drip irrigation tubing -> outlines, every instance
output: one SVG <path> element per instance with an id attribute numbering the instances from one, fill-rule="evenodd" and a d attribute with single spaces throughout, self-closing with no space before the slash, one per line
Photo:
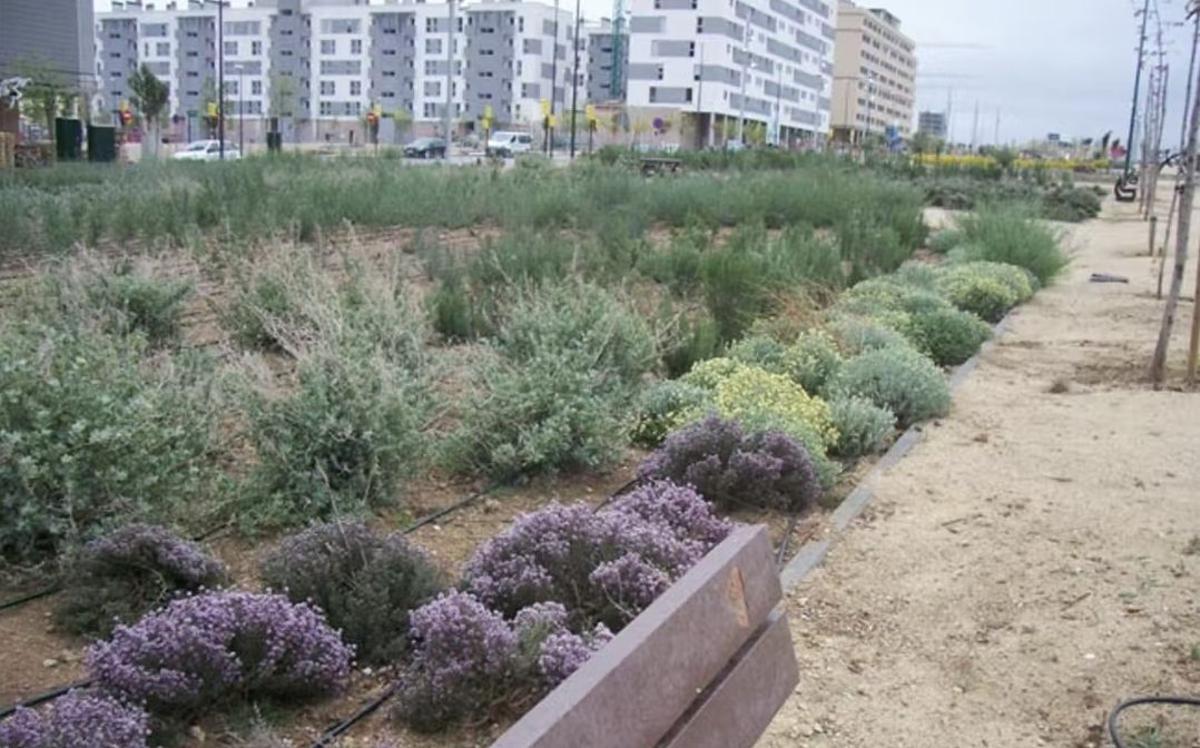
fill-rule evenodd
<path id="1" fill-rule="evenodd" d="M 776 566 L 782 569 L 785 562 L 791 539 L 800 520 L 800 514 L 797 512 L 792 514 L 790 519 L 784 536 L 781 541 L 776 556 Z"/>
<path id="2" fill-rule="evenodd" d="M 476 492 L 448 506 L 421 517 L 402 530 L 402 534 L 408 535 L 425 526 L 431 524 L 439 519 L 463 508 L 503 486 L 503 482 L 495 482 Z"/>
<path id="3" fill-rule="evenodd" d="M 382 693 L 369 701 L 351 716 L 342 720 L 327 730 L 312 744 L 312 748 L 327 748 L 342 735 L 347 732 L 358 722 L 374 712 L 393 696 L 398 688 L 398 683 L 393 683 Z"/>
<path id="4" fill-rule="evenodd" d="M 29 602 L 46 597 L 61 591 L 62 583 L 56 583 L 46 587 L 7 601 L 0 603 L 0 611 L 17 607 Z M 192 538 L 194 542 L 201 542 L 214 536 L 231 526 L 232 522 L 227 521 Z"/>
<path id="5" fill-rule="evenodd" d="M 16 702 L 0 711 L 0 719 L 5 718 L 20 708 L 32 707 L 45 702 L 53 700 L 77 688 L 86 688 L 93 683 L 94 679 L 89 678 L 56 687 L 21 701 Z"/>
<path id="6" fill-rule="evenodd" d="M 1120 715 L 1126 710 L 1135 706 L 1150 705 L 1160 705 L 1200 707 L 1200 698 L 1179 696 L 1150 696 L 1131 698 L 1120 703 L 1110 712 L 1107 722 L 1108 731 L 1115 748 L 1130 748 L 1128 744 L 1120 737 L 1118 726 Z"/>

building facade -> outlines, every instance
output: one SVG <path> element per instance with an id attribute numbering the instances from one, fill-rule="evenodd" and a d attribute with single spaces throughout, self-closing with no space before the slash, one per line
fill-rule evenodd
<path id="1" fill-rule="evenodd" d="M 21 73 L 29 66 L 37 66 L 52 71 L 63 82 L 90 92 L 94 87 L 93 61 L 95 54 L 95 33 L 93 29 L 93 0 L 0 0 L 0 78 Z"/>
<path id="2" fill-rule="evenodd" d="M 491 105 L 495 126 L 535 127 L 541 118 L 541 100 L 553 98 L 556 112 L 569 105 L 573 58 L 569 51 L 574 32 L 572 15 L 539 2 L 499 0 L 458 7 L 452 21 L 448 3 L 351 0 L 259 0 L 248 7 L 226 7 L 219 35 L 216 4 L 201 1 L 118 2 L 95 22 L 95 69 L 100 81 L 104 109 L 115 113 L 130 99 L 129 76 L 143 63 L 170 85 L 170 119 L 178 139 L 205 137 L 223 63 L 225 120 L 261 139 L 269 118 L 277 118 L 286 139 L 364 143 L 368 135 L 366 117 L 372 110 L 382 114 L 380 140 L 394 143 L 407 136 L 440 133 L 449 101 L 451 122 L 460 129 L 471 129 Z"/>
<path id="3" fill-rule="evenodd" d="M 623 100 L 623 91 L 613 91 L 614 67 L 619 67 L 617 78 L 620 87 L 627 78 L 629 59 L 628 34 L 623 31 L 619 40 L 615 40 L 613 25 L 610 19 L 602 19 L 599 23 L 585 24 L 581 37 L 584 49 L 586 64 L 587 100 L 596 103 L 604 103 Z"/>
<path id="4" fill-rule="evenodd" d="M 926 111 L 919 112 L 918 123 L 918 132 L 943 140 L 947 138 L 947 119 L 946 114 L 942 112 Z"/>
<path id="5" fill-rule="evenodd" d="M 836 47 L 834 70 L 832 127 L 835 140 L 857 144 L 867 135 L 885 135 L 890 132 L 901 138 L 910 136 L 913 128 L 917 61 L 914 42 L 900 31 L 900 20 L 882 8 L 862 8 L 847 0 L 839 0 Z"/>
<path id="6" fill-rule="evenodd" d="M 735 139 L 792 145 L 820 142 L 829 131 L 835 11 L 826 0 L 633 0 L 631 5 L 628 76 L 626 100 L 635 133 L 651 128 L 649 135 L 665 145 L 676 144 L 686 147 L 708 146 Z"/>

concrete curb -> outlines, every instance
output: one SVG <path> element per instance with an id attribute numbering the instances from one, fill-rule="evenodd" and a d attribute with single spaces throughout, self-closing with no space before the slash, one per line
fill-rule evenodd
<path id="1" fill-rule="evenodd" d="M 780 571 L 781 582 L 785 592 L 789 591 L 803 580 L 818 566 L 822 563 L 836 539 L 836 535 L 844 532 L 852 521 L 860 515 L 874 497 L 874 488 L 880 478 L 899 463 L 922 440 L 923 428 L 921 424 L 915 424 L 904 431 L 861 482 L 838 506 L 830 516 L 836 534 L 829 538 L 808 540 Z M 1019 306 L 1010 312 L 992 328 L 992 336 L 973 357 L 956 368 L 948 377 L 948 385 L 952 395 L 962 386 L 978 366 L 983 356 L 995 346 L 997 341 L 1007 329 Z"/>

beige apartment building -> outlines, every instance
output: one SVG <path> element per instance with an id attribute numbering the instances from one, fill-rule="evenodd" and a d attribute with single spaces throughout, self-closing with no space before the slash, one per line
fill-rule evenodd
<path id="1" fill-rule="evenodd" d="M 912 39 L 900 32 L 900 20 L 885 9 L 860 7 L 847 0 L 840 0 L 837 20 L 832 105 L 832 137 L 837 141 L 858 143 L 866 133 L 883 134 L 893 125 L 901 137 L 907 138 L 913 132 L 916 68 L 915 44 Z"/>

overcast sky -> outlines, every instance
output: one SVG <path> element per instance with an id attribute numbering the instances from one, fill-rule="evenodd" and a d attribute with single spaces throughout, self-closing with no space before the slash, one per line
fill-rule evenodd
<path id="1" fill-rule="evenodd" d="M 978 134 L 980 143 L 995 142 L 997 111 L 1000 116 L 999 139 L 1004 142 L 1041 138 L 1054 131 L 1066 137 L 1099 137 L 1109 129 L 1124 141 L 1127 129 L 1137 38 L 1134 4 L 1143 0 L 879 0 L 862 5 L 882 5 L 901 19 L 903 30 L 917 41 L 920 72 L 917 85 L 919 109 L 946 110 L 949 91 L 953 89 L 953 136 L 960 141 L 971 140 L 976 101 L 980 107 Z M 1172 138 L 1177 138 L 1190 46 L 1190 29 L 1180 28 L 1185 0 L 1151 0 L 1161 11 L 1171 67 Z M 581 0 L 585 19 L 611 15 L 612 0 Z M 107 9 L 109 0 L 96 0 L 97 9 Z M 565 7 L 571 10 L 575 0 L 562 0 Z"/>

